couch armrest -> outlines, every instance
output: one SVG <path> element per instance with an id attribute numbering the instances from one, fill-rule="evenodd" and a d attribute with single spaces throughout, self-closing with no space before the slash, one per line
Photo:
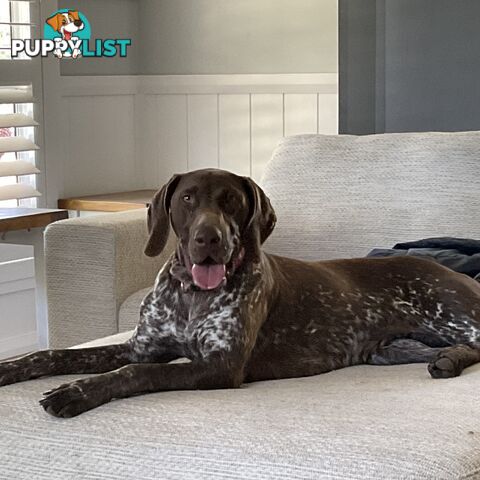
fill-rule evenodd
<path id="1" fill-rule="evenodd" d="M 147 239 L 146 216 L 146 209 L 131 211 L 65 220 L 50 225 L 46 230 L 45 242 L 49 335 L 49 347 L 54 348 L 67 347 L 118 332 L 118 312 L 121 305 L 127 297 L 138 290 L 153 285 L 157 273 L 173 250 L 173 238 L 171 237 L 163 253 L 154 259 L 146 257 L 142 252 Z"/>

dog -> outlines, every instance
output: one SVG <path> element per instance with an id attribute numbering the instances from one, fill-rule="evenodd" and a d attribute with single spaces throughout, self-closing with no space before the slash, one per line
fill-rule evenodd
<path id="1" fill-rule="evenodd" d="M 426 361 L 432 378 L 447 378 L 459 375 L 464 368 L 480 361 L 480 284 L 429 260 L 411 257 L 368 258 L 305 262 L 264 253 L 261 247 L 274 229 L 276 217 L 268 197 L 251 179 L 220 170 L 207 169 L 174 176 L 154 197 L 148 209 L 148 239 L 144 252 L 151 257 L 159 255 L 165 247 L 171 226 L 178 240 L 175 251 L 159 272 L 152 290 L 141 303 L 139 323 L 130 339 L 122 344 L 79 349 L 45 350 L 0 364 L 0 386 L 48 375 L 94 373 L 99 375 L 73 381 L 45 393 L 40 403 L 47 412 L 58 417 L 72 417 L 110 401 L 143 393 L 176 390 L 236 388 L 247 382 L 314 375 L 357 364 L 388 365 Z M 189 359 L 189 363 L 167 363 L 181 357 Z"/>
<path id="2" fill-rule="evenodd" d="M 51 26 L 53 30 L 61 34 L 63 40 L 67 41 L 74 40 L 78 40 L 78 37 L 72 35 L 85 27 L 84 22 L 80 19 L 78 10 L 70 10 L 67 12 L 54 14 L 46 20 L 46 23 Z M 70 57 L 76 58 L 81 55 L 81 50 L 75 47 L 71 53 L 67 51 L 62 53 L 61 49 L 58 48 L 54 50 L 54 54 L 59 58 L 72 56 Z"/>

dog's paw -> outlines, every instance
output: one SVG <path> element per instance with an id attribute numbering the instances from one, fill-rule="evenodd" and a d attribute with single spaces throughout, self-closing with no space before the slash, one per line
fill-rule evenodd
<path id="1" fill-rule="evenodd" d="M 462 360 L 462 351 L 454 349 L 446 349 L 439 353 L 436 359 L 428 364 L 428 370 L 432 378 L 450 378 L 458 376 L 462 373 L 464 367 Z"/>
<path id="2" fill-rule="evenodd" d="M 65 384 L 44 393 L 44 398 L 39 403 L 47 412 L 54 416 L 64 418 L 71 418 L 100 405 L 104 402 L 89 388 L 88 379 L 84 379 L 75 381 L 71 383 Z"/>

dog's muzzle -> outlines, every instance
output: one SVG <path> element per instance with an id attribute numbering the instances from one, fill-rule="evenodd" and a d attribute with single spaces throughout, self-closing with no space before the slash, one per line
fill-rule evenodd
<path id="1" fill-rule="evenodd" d="M 189 267 L 194 284 L 199 288 L 205 290 L 210 290 L 218 287 L 226 281 L 228 274 L 232 272 L 232 267 L 237 268 L 237 263 L 239 258 L 243 259 L 243 253 L 241 256 L 239 250 L 235 256 L 235 248 L 238 242 L 234 237 L 228 224 L 225 220 L 223 216 L 212 212 L 204 212 L 199 215 L 193 223 L 190 232 L 188 247 L 190 265 L 186 265 Z"/>

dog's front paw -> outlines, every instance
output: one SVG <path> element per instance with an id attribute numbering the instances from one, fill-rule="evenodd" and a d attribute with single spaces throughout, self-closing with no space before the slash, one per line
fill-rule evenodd
<path id="1" fill-rule="evenodd" d="M 67 418 L 71 418 L 96 407 L 106 402 L 101 397 L 98 391 L 96 392 L 90 387 L 91 379 L 83 379 L 66 384 L 64 384 L 43 394 L 45 397 L 39 402 L 45 411 L 56 417 Z"/>

